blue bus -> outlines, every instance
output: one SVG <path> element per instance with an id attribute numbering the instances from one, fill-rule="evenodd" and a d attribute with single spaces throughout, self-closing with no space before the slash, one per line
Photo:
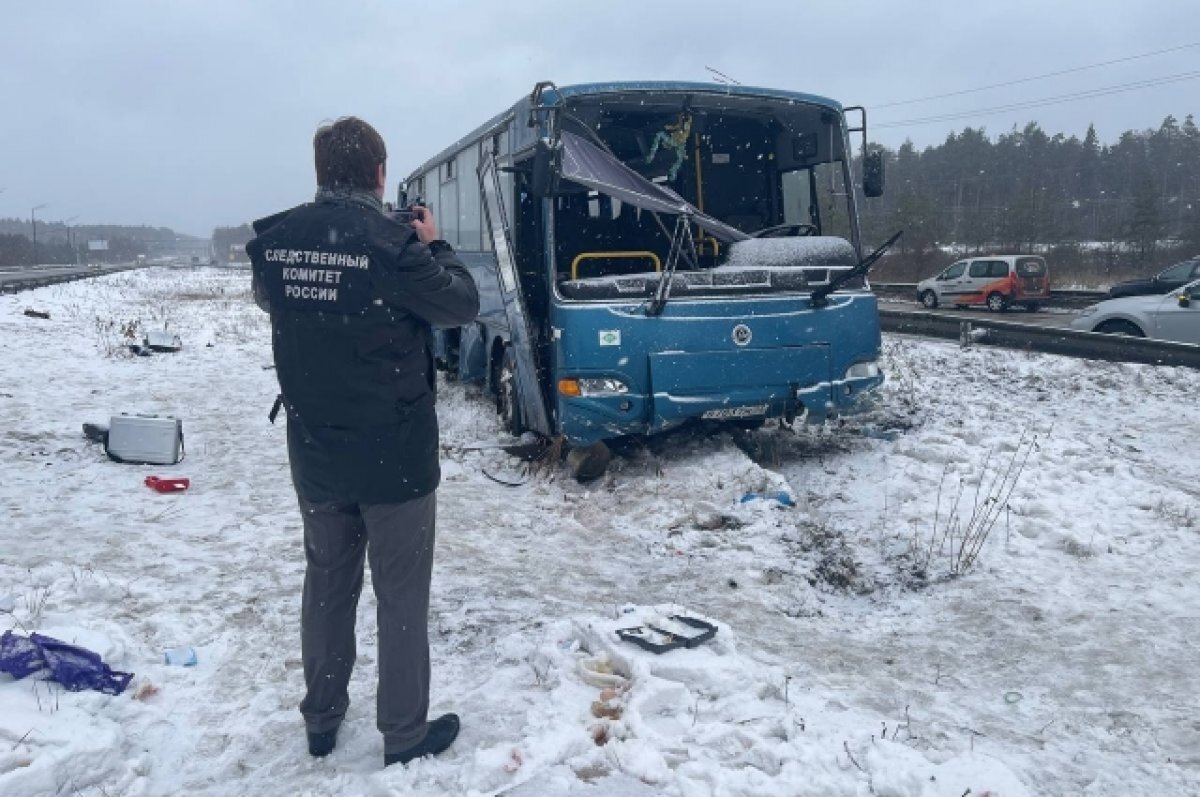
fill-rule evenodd
<path id="1" fill-rule="evenodd" d="M 884 177 L 879 153 L 865 153 L 865 111 L 814 95 L 763 88 L 682 82 L 618 82 L 559 87 L 542 81 L 532 93 L 417 168 L 401 184 L 399 203 L 431 207 L 442 234 L 472 271 L 481 291 L 481 312 L 473 324 L 435 333 L 435 357 L 451 378 L 485 384 L 508 432 L 564 439 L 571 448 L 607 463 L 606 439 L 662 432 L 699 418 L 754 425 L 772 417 L 818 423 L 853 410 L 861 398 L 882 383 L 878 308 L 864 272 L 883 249 L 864 257 L 852 173 L 851 132 L 862 132 L 865 196 L 881 194 Z M 857 128 L 846 120 L 856 109 L 861 115 Z"/>

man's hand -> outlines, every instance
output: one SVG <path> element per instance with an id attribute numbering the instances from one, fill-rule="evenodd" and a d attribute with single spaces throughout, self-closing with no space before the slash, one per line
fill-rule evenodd
<path id="1" fill-rule="evenodd" d="M 438 235 L 434 218 L 430 208 L 417 206 L 412 209 L 416 215 L 411 224 L 418 238 L 422 243 L 427 245 L 438 238 Z"/>

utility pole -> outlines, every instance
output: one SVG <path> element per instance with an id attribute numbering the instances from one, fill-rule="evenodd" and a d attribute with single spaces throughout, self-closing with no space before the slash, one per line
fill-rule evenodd
<path id="1" fill-rule="evenodd" d="M 36 268 L 38 264 L 37 247 L 36 214 L 36 210 L 46 207 L 47 202 L 31 208 L 31 220 L 33 236 L 32 239 L 32 267 Z"/>
<path id="2" fill-rule="evenodd" d="M 963 182 L 961 177 L 955 180 L 956 190 L 956 198 L 953 213 L 953 228 L 952 237 L 956 246 L 960 243 L 959 236 L 960 220 L 962 212 L 962 202 Z"/>
<path id="3" fill-rule="evenodd" d="M 78 266 L 78 256 L 74 245 L 71 226 L 71 222 L 78 218 L 78 216 L 73 216 L 63 221 L 66 229 L 68 247 L 70 248 L 72 255 L 72 264 Z"/>

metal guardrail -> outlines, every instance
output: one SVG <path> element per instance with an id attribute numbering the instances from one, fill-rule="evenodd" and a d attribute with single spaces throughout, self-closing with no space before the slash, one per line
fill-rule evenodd
<path id="1" fill-rule="evenodd" d="M 0 266 L 0 273 L 21 273 L 30 272 L 59 271 L 79 268 L 79 266 L 68 264 L 46 264 L 34 267 L 25 265 L 5 266 Z"/>
<path id="2" fill-rule="evenodd" d="M 924 311 L 908 311 L 880 308 L 881 326 L 886 331 L 969 341 L 970 345 L 994 346 L 1108 361 L 1200 368 L 1200 345 L 1038 326 L 1014 322 L 985 319 L 975 320 Z"/>
<path id="3" fill-rule="evenodd" d="M 135 264 L 120 264 L 96 269 L 78 270 L 70 266 L 32 269 L 8 270 L 0 271 L 0 294 L 13 293 L 56 284 L 60 284 L 128 270 L 139 267 Z"/>
<path id="4" fill-rule="evenodd" d="M 886 331 L 939 338 L 969 341 L 971 345 L 979 344 L 1108 361 L 1200 368 L 1200 346 L 1190 344 L 1038 326 L 1009 321 L 964 318 L 925 311 L 907 311 L 880 307 L 881 327 Z M 0 282 L 0 293 L 13 292 L 136 268 L 133 263 L 94 271 L 40 276 L 17 282 Z M 903 288 L 915 291 L 915 284 L 874 284 L 874 289 Z M 1088 294 L 1091 302 L 1099 292 L 1065 291 L 1060 293 Z"/>
<path id="5" fill-rule="evenodd" d="M 1074 289 L 1051 289 L 1050 294 L 1050 299 L 1042 302 L 1043 305 L 1065 308 L 1085 307 L 1108 298 L 1107 291 Z M 917 283 L 888 283 L 870 282 L 872 291 L 881 296 L 917 300 Z"/>
<path id="6" fill-rule="evenodd" d="M 70 281 L 82 278 L 86 275 L 52 275 L 40 274 L 35 277 L 25 277 L 18 279 L 0 281 L 0 294 L 13 293 L 36 288 Z"/>

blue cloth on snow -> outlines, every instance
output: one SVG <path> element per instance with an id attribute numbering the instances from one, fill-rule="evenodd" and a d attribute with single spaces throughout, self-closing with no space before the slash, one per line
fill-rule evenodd
<path id="1" fill-rule="evenodd" d="M 90 689 L 113 695 L 122 693 L 133 677 L 132 673 L 113 671 L 95 652 L 33 632 L 27 639 L 7 630 L 0 639 L 0 672 L 6 672 L 19 679 L 48 670 L 47 678 L 56 681 L 70 691 Z"/>

